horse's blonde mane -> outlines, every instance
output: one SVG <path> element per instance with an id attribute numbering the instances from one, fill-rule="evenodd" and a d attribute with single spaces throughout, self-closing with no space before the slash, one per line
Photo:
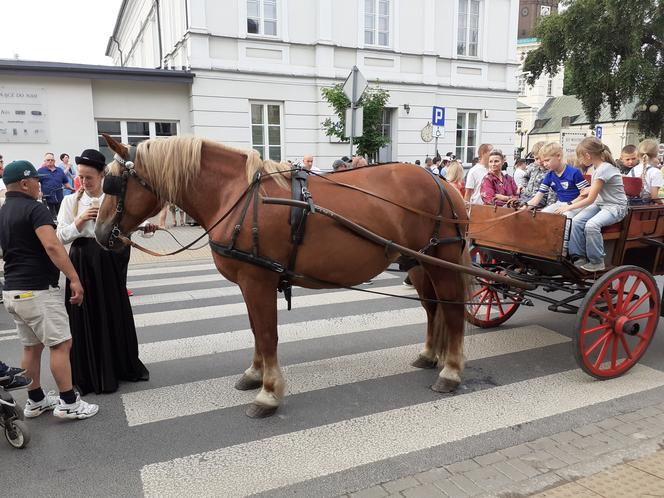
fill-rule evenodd
<path id="1" fill-rule="evenodd" d="M 259 170 L 271 175 L 280 187 L 289 189 L 286 179 L 290 174 L 291 164 L 267 160 L 263 161 L 257 151 L 239 149 L 193 136 L 179 136 L 173 137 L 151 139 L 140 143 L 137 147 L 137 161 L 141 166 L 140 175 L 165 199 L 176 204 L 181 202 L 185 191 L 189 188 L 199 173 L 201 165 L 201 152 L 203 144 L 222 148 L 246 156 L 246 172 L 248 185 Z M 111 169 L 114 174 L 118 174 L 122 171 L 116 163 Z"/>
<path id="2" fill-rule="evenodd" d="M 189 187 L 200 171 L 201 151 L 204 139 L 192 136 L 151 139 L 140 143 L 137 148 L 137 161 L 142 167 L 141 174 L 149 184 L 167 200 L 176 204 L 180 202 L 184 193 Z"/>

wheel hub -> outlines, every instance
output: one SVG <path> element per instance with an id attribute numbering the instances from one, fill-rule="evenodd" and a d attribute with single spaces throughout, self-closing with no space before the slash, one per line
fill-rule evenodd
<path id="1" fill-rule="evenodd" d="M 640 325 L 637 321 L 631 320 L 625 316 L 620 316 L 615 320 L 614 325 L 614 329 L 617 333 L 621 333 L 629 335 L 634 336 L 639 333 L 640 329 Z"/>

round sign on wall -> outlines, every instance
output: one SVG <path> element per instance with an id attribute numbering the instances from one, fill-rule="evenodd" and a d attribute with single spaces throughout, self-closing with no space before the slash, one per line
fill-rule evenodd
<path id="1" fill-rule="evenodd" d="M 431 142 L 433 139 L 433 127 L 432 125 L 429 121 L 421 131 L 421 137 L 424 142 Z"/>

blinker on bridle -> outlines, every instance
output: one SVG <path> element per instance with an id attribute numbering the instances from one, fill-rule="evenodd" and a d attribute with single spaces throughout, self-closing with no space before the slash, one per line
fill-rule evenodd
<path id="1" fill-rule="evenodd" d="M 159 199 L 160 197 L 154 189 L 142 178 L 138 174 L 135 169 L 134 162 L 136 158 L 136 147 L 129 146 L 129 159 L 125 159 L 116 153 L 113 159 L 120 164 L 123 169 L 121 175 L 109 175 L 105 176 L 102 189 L 104 193 L 118 198 L 115 214 L 111 222 L 112 226 L 106 245 L 110 248 L 114 246 L 116 239 L 126 244 L 130 239 L 121 233 L 120 226 L 123 217 L 128 181 L 131 176 L 144 188 L 149 191 Z"/>

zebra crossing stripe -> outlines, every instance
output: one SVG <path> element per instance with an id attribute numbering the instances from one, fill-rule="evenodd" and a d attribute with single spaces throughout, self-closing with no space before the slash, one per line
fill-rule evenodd
<path id="1" fill-rule="evenodd" d="M 122 399 L 129 426 L 134 426 L 222 409 L 251 402 L 257 392 L 237 391 L 233 386 L 240 374 L 229 376 L 123 394 Z M 416 371 L 410 364 L 421 349 L 421 343 L 285 366 L 283 370 L 288 386 L 287 394 L 291 395 Z M 468 360 L 497 356 L 569 342 L 569 338 L 539 326 L 533 326 L 490 332 L 466 337 L 465 348 Z M 436 374 L 432 370 L 432 383 Z M 189 401 L 196 399 L 195 404 Z"/>
<path id="2" fill-rule="evenodd" d="M 182 273 L 200 271 L 213 271 L 217 272 L 215 265 L 212 263 L 205 263 L 207 264 L 183 265 L 170 267 L 152 268 L 144 268 L 130 269 L 128 272 L 128 277 L 143 276 L 154 276 L 158 271 L 167 274 Z M 223 277 L 220 273 L 218 278 L 223 279 Z"/>
<path id="3" fill-rule="evenodd" d="M 595 381 L 579 370 L 568 371 L 475 392 L 342 421 L 335 423 L 144 466 L 141 471 L 145 497 L 218 496 L 222 489 L 224 496 L 237 497 L 272 490 L 413 452 L 460 440 L 464 438 L 533 421 L 664 386 L 664 373 L 639 364 L 626 375 L 609 381 Z"/>
<path id="4" fill-rule="evenodd" d="M 175 292 L 161 293 L 133 296 L 131 300 L 132 307 L 136 308 L 137 306 L 160 304 L 174 302 L 194 301 L 199 299 L 229 297 L 241 295 L 241 290 L 237 285 L 233 284 L 224 287 L 207 289 L 179 291 Z M 394 275 L 384 273 L 374 277 L 374 281 L 378 280 L 393 279 Z M 201 280 L 194 280 L 198 277 L 191 277 L 193 284 Z M 307 292 L 307 290 L 295 290 L 296 293 Z M 133 289 L 138 287 L 134 287 L 132 281 L 128 285 Z M 224 278 L 219 275 L 220 280 Z M 371 290 L 371 286 L 366 288 Z"/>
<path id="5" fill-rule="evenodd" d="M 158 279 L 128 281 L 128 287 L 133 290 L 165 286 L 181 285 L 194 284 L 204 282 L 227 282 L 219 273 L 212 273 L 210 274 L 191 276 L 186 276 Z"/>
<path id="6" fill-rule="evenodd" d="M 191 308 L 137 314 L 134 316 L 136 327 L 141 327 L 180 323 L 190 323 L 200 320 L 233 316 L 246 314 L 246 307 L 244 302 L 237 303 Z M 311 307 L 352 302 L 368 301 L 387 298 L 385 296 L 352 290 L 348 290 L 298 296 L 293 296 L 297 307 Z M 395 294 L 399 296 L 415 295 L 415 291 L 404 287 L 400 285 L 372 288 L 373 291 Z M 280 298 L 277 303 L 278 310 L 286 310 L 288 304 Z"/>
<path id="7" fill-rule="evenodd" d="M 426 323 L 426 314 L 420 306 L 412 308 L 345 316 L 279 325 L 279 342 L 284 343 L 325 337 L 336 336 L 400 326 L 421 325 Z M 139 355 L 142 361 L 147 364 L 226 352 L 254 347 L 254 340 L 250 328 L 228 332 L 139 344 Z"/>

